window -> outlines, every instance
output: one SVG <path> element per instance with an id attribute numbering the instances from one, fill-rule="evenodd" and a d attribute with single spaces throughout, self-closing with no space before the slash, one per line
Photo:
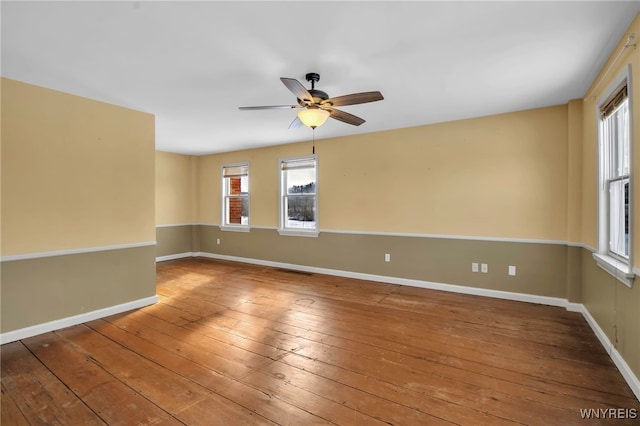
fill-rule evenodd
<path id="1" fill-rule="evenodd" d="M 281 184 L 280 193 L 281 202 L 280 209 L 280 222 L 279 233 L 286 235 L 294 235 L 317 236 L 318 232 L 317 217 L 317 160 L 315 156 L 283 160 L 280 161 Z"/>
<path id="2" fill-rule="evenodd" d="M 632 231 L 631 208 L 632 204 L 631 177 L 632 156 L 631 133 L 631 108 L 628 79 L 626 78 L 616 86 L 599 106 L 599 160 L 600 164 L 599 223 L 599 242 L 598 253 L 593 255 L 599 265 L 630 287 L 634 277 L 632 263 Z"/>
<path id="3" fill-rule="evenodd" d="M 222 165 L 222 182 L 223 186 L 222 195 L 223 198 L 222 203 L 222 223 L 221 228 L 224 230 L 245 231 L 249 230 L 249 163 L 239 163 L 237 164 Z"/>

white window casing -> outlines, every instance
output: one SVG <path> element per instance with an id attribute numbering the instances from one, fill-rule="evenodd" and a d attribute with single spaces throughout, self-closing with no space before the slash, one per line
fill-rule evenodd
<path id="1" fill-rule="evenodd" d="M 634 184 L 633 161 L 633 115 L 634 111 L 632 91 L 631 64 L 616 78 L 596 104 L 598 147 L 598 167 L 599 171 L 598 188 L 598 250 L 592 255 L 597 265 L 626 285 L 632 287 L 635 276 L 633 266 L 634 251 L 633 246 L 634 225 L 633 214 L 633 188 Z"/>
<path id="2" fill-rule="evenodd" d="M 227 231 L 248 232 L 250 228 L 249 166 L 249 162 L 239 163 L 225 164 L 221 166 L 222 186 L 222 198 L 221 202 L 222 208 L 220 230 Z"/>
<path id="3" fill-rule="evenodd" d="M 279 218 L 279 224 L 278 231 L 281 235 L 294 236 L 317 237 L 319 232 L 318 221 L 318 214 L 317 155 L 284 159 L 279 160 L 280 185 Z"/>

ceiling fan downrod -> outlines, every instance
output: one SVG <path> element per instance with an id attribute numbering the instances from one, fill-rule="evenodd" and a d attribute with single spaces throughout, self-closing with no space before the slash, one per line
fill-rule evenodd
<path id="1" fill-rule="evenodd" d="M 320 75 L 317 73 L 308 73 L 305 75 L 305 79 L 310 82 L 311 82 L 311 89 L 314 90 L 315 88 L 315 83 L 319 81 L 320 79 Z"/>

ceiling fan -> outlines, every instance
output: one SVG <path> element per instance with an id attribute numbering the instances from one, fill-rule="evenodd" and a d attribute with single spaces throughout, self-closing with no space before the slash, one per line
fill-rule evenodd
<path id="1" fill-rule="evenodd" d="M 315 89 L 315 83 L 320 80 L 320 75 L 316 73 L 307 73 L 305 77 L 307 81 L 311 82 L 311 89 L 306 89 L 297 79 L 281 77 L 281 81 L 297 98 L 297 105 L 280 105 L 239 107 L 240 110 L 285 109 L 300 109 L 296 117 L 289 126 L 289 130 L 299 127 L 303 124 L 314 129 L 324 123 L 328 117 L 356 126 L 363 124 L 365 120 L 352 114 L 340 110 L 333 107 L 359 104 L 383 100 L 383 96 L 379 91 L 363 92 L 330 98 L 326 92 Z"/>

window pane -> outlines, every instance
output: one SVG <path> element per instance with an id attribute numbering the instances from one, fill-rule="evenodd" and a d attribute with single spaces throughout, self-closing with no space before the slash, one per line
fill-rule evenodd
<path id="1" fill-rule="evenodd" d="M 629 252 L 629 179 L 623 179 L 610 182 L 609 188 L 610 190 L 609 197 L 609 250 L 613 253 L 628 259 Z"/>
<path id="2" fill-rule="evenodd" d="M 315 169 L 297 169 L 286 171 L 287 194 L 315 194 L 316 190 L 315 181 Z"/>
<path id="3" fill-rule="evenodd" d="M 223 180 L 223 212 L 224 216 L 222 221 L 224 225 L 249 225 L 249 168 L 248 164 L 233 164 L 235 165 L 223 166 L 222 170 Z"/>
<path id="4" fill-rule="evenodd" d="M 604 175 L 606 179 L 611 179 L 629 174 L 630 166 L 630 130 L 628 100 L 626 98 L 603 122 L 603 136 L 605 140 L 604 144 L 606 151 L 605 158 L 606 158 Z"/>
<path id="5" fill-rule="evenodd" d="M 244 176 L 240 178 L 240 193 L 244 195 L 244 194 L 248 194 L 249 190 L 248 183 L 248 176 Z"/>
<path id="6" fill-rule="evenodd" d="M 237 224 L 248 225 L 249 202 L 248 197 L 241 196 L 243 197 L 225 197 L 225 224 L 228 225 L 233 224 Z"/>
<path id="7" fill-rule="evenodd" d="M 249 213 L 249 201 L 248 197 L 242 197 L 242 202 L 241 219 L 241 223 L 244 225 L 248 225 Z"/>
<path id="8" fill-rule="evenodd" d="M 316 157 L 309 157 L 290 160 L 283 160 L 280 165 L 281 173 L 281 187 L 280 191 L 282 207 L 281 212 L 281 228 L 286 229 L 317 231 L 317 208 L 316 161 Z"/>
<path id="9" fill-rule="evenodd" d="M 306 228 L 315 229 L 315 213 L 316 209 L 315 202 L 315 196 L 289 196 L 284 198 L 286 217 L 285 227 L 300 228 Z"/>
<path id="10" fill-rule="evenodd" d="M 626 99 L 614 115 L 616 120 L 616 129 L 617 133 L 616 138 L 618 142 L 618 157 L 617 161 L 618 165 L 618 176 L 627 175 L 629 174 L 629 169 L 630 161 L 629 152 L 630 142 L 629 138 L 628 109 L 628 99 Z"/>

